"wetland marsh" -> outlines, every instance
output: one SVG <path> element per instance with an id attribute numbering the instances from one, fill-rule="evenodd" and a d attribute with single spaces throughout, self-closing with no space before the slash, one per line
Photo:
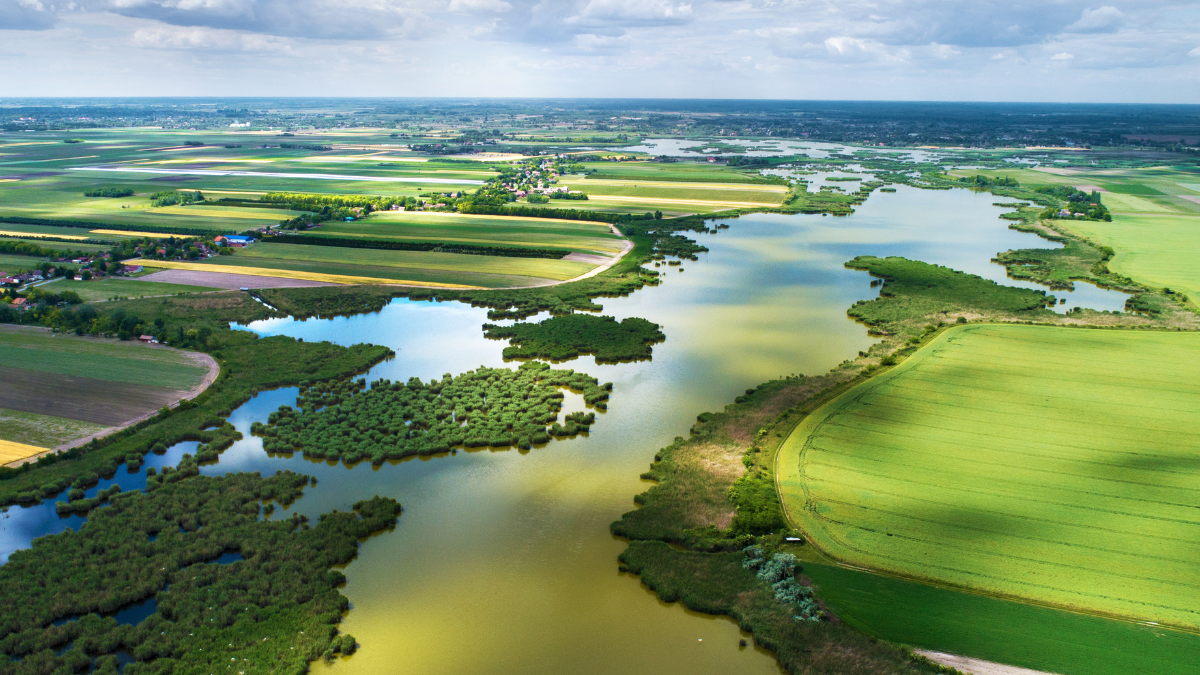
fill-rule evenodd
<path id="1" fill-rule="evenodd" d="M 999 250 L 1046 245 L 1033 235 L 1009 230 L 992 195 L 965 190 L 925 191 L 901 186 L 896 193 L 875 194 L 850 217 L 755 214 L 719 222 L 730 226 L 698 239 L 709 251 L 679 268 L 663 266 L 664 284 L 620 298 L 603 298 L 604 314 L 617 318 L 650 317 L 668 337 L 646 362 L 599 364 L 590 355 L 558 365 L 614 384 L 607 410 L 590 410 L 578 394 L 566 393 L 562 413 L 596 412 L 590 433 L 519 449 L 479 449 L 370 465 L 305 459 L 301 454 L 270 455 L 249 428 L 283 405 L 296 405 L 297 388 L 263 392 L 233 412 L 229 420 L 246 435 L 200 473 L 292 470 L 318 478 L 295 505 L 273 516 L 319 515 L 376 494 L 398 498 L 406 507 L 395 531 L 370 538 L 345 573 L 352 608 L 341 627 L 364 645 L 356 654 L 313 669 L 369 673 L 566 672 L 586 664 L 589 672 L 780 672 L 773 654 L 758 648 L 738 648 L 743 635 L 731 620 L 693 613 L 661 601 L 633 575 L 617 572 L 615 558 L 626 546 L 607 528 L 648 485 L 637 477 L 650 460 L 650 452 L 691 426 L 698 411 L 719 409 L 747 388 L 786 373 L 821 374 L 874 343 L 864 327 L 846 317 L 846 308 L 877 293 L 866 274 L 843 267 L 855 255 L 903 255 L 1004 281 L 1004 269 L 988 261 Z M 397 355 L 363 375 L 367 381 L 441 378 L 481 367 L 506 367 L 503 341 L 486 340 L 480 330 L 488 312 L 462 304 L 396 299 L 377 313 L 327 319 L 272 319 L 250 323 L 245 330 L 347 345 L 368 342 L 389 346 Z M 49 503 L 27 509 L 12 506 L 2 521 L 5 551 L 26 547 L 30 537 L 82 523 L 80 516 L 59 519 Z M 153 466 L 196 449 L 187 442 L 146 460 Z M 145 485 L 144 469 L 99 484 Z M 1095 309 L 1118 310 L 1125 296 L 1118 297 Z"/>

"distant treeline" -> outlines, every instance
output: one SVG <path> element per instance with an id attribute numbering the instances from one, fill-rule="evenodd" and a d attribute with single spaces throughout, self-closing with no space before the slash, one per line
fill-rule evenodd
<path id="1" fill-rule="evenodd" d="M 572 209 L 543 209 L 530 207 L 514 206 L 503 207 L 490 205 L 480 205 L 463 203 L 458 206 L 460 212 L 466 214 L 491 215 L 537 218 L 552 218 L 570 220 L 593 221 L 615 223 L 642 220 L 652 220 L 656 218 L 652 212 L 640 215 L 626 214 L 618 214 Z"/>
<path id="2" fill-rule="evenodd" d="M 154 226 L 117 223 L 92 223 L 80 221 L 26 217 L 20 217 L 0 216 L 0 223 L 29 224 L 56 227 L 64 227 L 90 229 L 112 229 L 135 232 L 160 233 L 175 235 L 215 236 L 232 230 L 222 230 L 216 231 L 206 228 L 193 228 L 173 226 Z"/>
<path id="3" fill-rule="evenodd" d="M 0 254 L 21 255 L 27 256 L 72 258 L 90 254 L 80 251 L 67 251 L 44 248 L 30 241 L 0 240 Z"/>
<path id="4" fill-rule="evenodd" d="M 336 247 L 388 250 L 420 251 L 507 257 L 560 259 L 571 252 L 561 250 L 469 245 L 441 242 L 417 242 L 303 235 L 279 235 L 262 239 L 264 243 L 279 243 Z"/>
<path id="5" fill-rule="evenodd" d="M 124 188 L 99 188 L 85 191 L 83 196 L 90 197 L 97 197 L 118 198 L 131 196 L 135 193 L 132 189 Z"/>
<path id="6" fill-rule="evenodd" d="M 330 146 L 324 145 L 306 144 L 282 143 L 278 146 L 282 149 L 298 149 L 318 151 L 330 151 L 334 149 Z"/>

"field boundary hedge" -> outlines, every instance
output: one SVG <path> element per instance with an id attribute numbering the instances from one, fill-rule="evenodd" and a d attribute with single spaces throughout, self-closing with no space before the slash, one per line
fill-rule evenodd
<path id="1" fill-rule="evenodd" d="M 27 217 L 0 216 L 0 223 L 22 224 L 89 229 L 117 229 L 134 232 L 159 233 L 166 233 L 197 236 L 218 235 L 222 232 L 237 232 L 236 228 L 229 228 L 220 232 L 212 229 L 169 226 L 161 226 L 139 225 L 119 223 L 92 223 L 81 221 Z"/>

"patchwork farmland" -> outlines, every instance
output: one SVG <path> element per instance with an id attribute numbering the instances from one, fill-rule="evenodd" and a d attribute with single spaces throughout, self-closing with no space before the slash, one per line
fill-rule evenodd
<path id="1" fill-rule="evenodd" d="M 779 484 L 788 515 L 818 547 L 851 564 L 1010 597 L 1190 628 L 1200 627 L 1200 615 L 1193 601 L 1200 588 L 1195 562 L 1200 554 L 1200 516 L 1196 515 L 1195 485 L 1200 473 L 1200 435 L 1194 423 L 1200 400 L 1200 336 L 1192 333 L 1125 332 L 1003 325 L 952 328 L 895 368 L 852 389 L 812 413 L 789 437 L 778 457 Z"/>
<path id="2" fill-rule="evenodd" d="M 197 394 L 217 375 L 215 362 L 203 355 L 137 343 L 56 335 L 43 330 L 0 326 L 0 349 L 5 357 L 0 367 L 0 439 L 0 462 L 9 463 L 124 424 Z"/>

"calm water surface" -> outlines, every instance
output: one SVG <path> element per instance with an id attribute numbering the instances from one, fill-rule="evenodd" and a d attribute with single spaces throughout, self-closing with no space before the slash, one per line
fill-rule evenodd
<path id="1" fill-rule="evenodd" d="M 530 451 L 484 450 L 355 467 L 291 456 L 268 456 L 248 427 L 283 404 L 295 404 L 295 388 L 264 392 L 234 412 L 230 421 L 247 435 L 203 473 L 292 469 L 318 477 L 318 485 L 278 519 L 297 511 L 311 517 L 377 494 L 395 496 L 406 508 L 395 531 L 370 538 L 347 570 L 346 594 L 354 605 L 342 627 L 364 645 L 355 656 L 313 669 L 352 673 L 727 673 L 779 673 L 770 653 L 736 645 L 742 634 L 731 620 L 696 614 L 661 602 L 633 576 L 617 573 L 616 557 L 626 545 L 609 534 L 607 525 L 633 506 L 632 497 L 649 486 L 639 479 L 656 450 L 687 431 L 700 411 L 719 409 L 746 388 L 787 373 L 819 374 L 873 344 L 863 328 L 845 317 L 848 305 L 876 295 L 866 274 L 845 269 L 842 263 L 856 255 L 902 255 L 1004 280 L 1004 270 L 988 261 L 998 250 L 1039 245 L 1037 237 L 1008 230 L 993 196 L 962 190 L 933 192 L 901 187 L 896 194 L 875 194 L 850 217 L 755 215 L 727 221 L 731 229 L 699 237 L 711 251 L 677 269 L 664 266 L 665 284 L 622 298 L 601 300 L 607 315 L 644 317 L 662 325 L 668 341 L 655 346 L 652 362 L 598 366 L 590 356 L 563 365 L 614 383 L 612 400 L 587 437 L 556 441 Z M 266 320 L 247 327 L 257 333 L 349 344 L 369 342 L 391 346 L 397 357 L 373 368 L 366 378 L 429 379 L 482 366 L 502 366 L 502 342 L 482 339 L 486 311 L 459 304 L 397 300 L 378 313 L 325 320 Z M 58 519 L 49 505 L 5 513 L 0 541 L 5 551 L 27 546 L 32 536 L 78 527 L 82 518 Z M 172 464 L 195 444 L 180 444 L 163 456 L 148 455 L 151 465 Z M 145 485 L 144 473 L 121 470 L 113 480 L 128 489 Z M 579 396 L 568 395 L 566 412 L 585 408 Z"/>

